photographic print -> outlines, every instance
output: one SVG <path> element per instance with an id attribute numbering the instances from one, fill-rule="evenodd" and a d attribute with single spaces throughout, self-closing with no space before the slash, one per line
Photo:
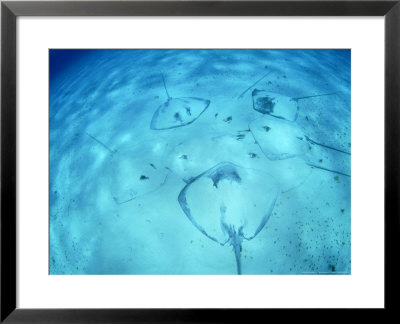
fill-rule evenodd
<path id="1" fill-rule="evenodd" d="M 351 274 L 351 51 L 347 49 L 139 49 L 49 49 L 49 56 L 49 227 L 49 274 L 56 275 L 346 275 Z"/>

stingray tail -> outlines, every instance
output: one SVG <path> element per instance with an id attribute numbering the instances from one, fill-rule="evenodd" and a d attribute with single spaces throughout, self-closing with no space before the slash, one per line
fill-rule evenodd
<path id="1" fill-rule="evenodd" d="M 105 144 L 90 134 L 86 132 L 86 135 L 90 137 L 92 139 L 99 144 L 108 151 L 109 151 L 112 156 L 114 154 L 117 153 L 117 150 L 113 150 L 110 148 Z"/>
<path id="2" fill-rule="evenodd" d="M 311 163 L 307 163 L 310 167 L 319 169 L 329 172 L 345 176 L 347 177 L 351 177 L 351 175 L 349 174 L 344 173 L 339 171 L 326 168 L 319 166 L 316 165 Z"/>
<path id="3" fill-rule="evenodd" d="M 303 99 L 318 97 L 333 95 L 339 93 L 337 92 L 330 92 L 332 93 L 327 93 L 323 94 L 313 95 L 301 97 L 292 98 L 292 100 L 297 101 Z"/>
<path id="4" fill-rule="evenodd" d="M 241 249 L 242 249 L 241 245 L 241 241 L 239 236 L 240 234 L 235 231 L 234 235 L 233 244 L 237 268 L 237 274 L 240 275 L 242 274 L 241 263 Z"/>
<path id="5" fill-rule="evenodd" d="M 242 97 L 252 88 L 265 78 L 273 71 L 270 71 L 264 75 L 249 87 L 243 92 L 239 95 L 238 99 L 244 98 Z"/>
<path id="6" fill-rule="evenodd" d="M 351 153 L 337 148 L 320 143 L 317 142 L 313 140 L 307 136 L 304 137 L 312 144 L 318 145 L 319 146 L 324 147 L 328 149 L 335 150 L 335 151 L 349 155 L 351 155 Z"/>
<path id="7" fill-rule="evenodd" d="M 241 267 L 241 262 L 240 249 L 240 245 L 237 247 L 235 247 L 235 255 L 237 267 L 237 271 L 238 275 L 241 275 L 242 274 Z"/>
<path id="8" fill-rule="evenodd" d="M 162 73 L 162 77 L 164 88 L 168 97 L 168 99 L 171 99 L 171 97 L 168 92 L 165 81 L 164 76 Z"/>

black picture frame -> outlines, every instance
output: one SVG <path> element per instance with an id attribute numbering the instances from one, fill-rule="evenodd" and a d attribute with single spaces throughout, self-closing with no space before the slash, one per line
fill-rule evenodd
<path id="1" fill-rule="evenodd" d="M 16 19 L 20 16 L 384 16 L 385 24 L 385 167 L 385 306 L 382 310 L 376 309 L 378 316 L 396 310 L 396 295 L 399 284 L 396 263 L 399 253 L 399 163 L 400 147 L 399 142 L 400 112 L 400 0 L 390 1 L 262 1 L 88 1 L 1 1 L 1 8 L 1 246 L 1 313 L 0 321 L 7 323 L 119 323 L 170 322 L 183 323 L 212 322 L 234 322 L 245 316 L 251 321 L 268 321 L 267 312 L 277 311 L 268 309 L 98 309 L 16 309 L 16 192 L 17 188 L 16 175 L 16 138 L 17 134 L 16 123 Z M 301 315 L 305 312 L 297 310 Z"/>

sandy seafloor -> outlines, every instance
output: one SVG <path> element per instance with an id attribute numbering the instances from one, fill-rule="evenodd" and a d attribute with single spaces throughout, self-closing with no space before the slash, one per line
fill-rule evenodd
<path id="1" fill-rule="evenodd" d="M 264 172 L 274 179 L 278 192 L 274 206 L 265 225 L 254 238 L 242 242 L 241 261 L 243 274 L 351 274 L 351 190 L 350 155 L 314 143 L 351 153 L 351 111 L 350 102 L 351 84 L 350 51 L 344 50 L 92 50 L 75 56 L 74 60 L 68 60 L 68 55 L 49 68 L 57 69 L 50 79 L 50 211 L 49 273 L 55 274 L 237 274 L 235 255 L 231 244 L 220 245 L 205 235 L 189 219 L 178 202 L 178 195 L 190 180 L 221 162 L 230 162 L 241 167 Z M 308 142 L 309 152 L 280 160 L 268 160 L 249 130 L 249 123 L 265 115 L 253 109 L 253 89 L 269 91 L 293 98 L 330 94 L 297 100 L 298 114 L 295 122 L 313 142 Z M 165 130 L 150 129 L 150 124 L 154 114 L 168 99 L 163 83 L 162 75 L 171 98 L 194 97 L 210 101 L 207 109 L 190 124 Z M 221 231 L 221 215 L 206 208 L 213 204 L 214 195 L 211 191 L 202 196 L 201 191 L 196 197 L 199 210 L 196 217 L 206 214 L 207 229 Z M 233 201 L 227 200 L 227 205 L 244 206 L 259 196 L 270 198 L 271 193 L 261 186 L 243 188 L 239 186 L 242 194 Z M 248 226 L 260 220 L 249 213 L 240 215 Z M 282 134 L 275 140 L 286 142 L 286 135 Z M 268 73 L 266 77 L 251 87 L 258 80 Z"/>

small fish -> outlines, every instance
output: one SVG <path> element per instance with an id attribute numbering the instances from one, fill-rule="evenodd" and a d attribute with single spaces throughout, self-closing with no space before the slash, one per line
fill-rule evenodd
<path id="1" fill-rule="evenodd" d="M 224 119 L 222 120 L 225 122 L 230 123 L 232 120 L 232 116 L 230 116 Z"/>

